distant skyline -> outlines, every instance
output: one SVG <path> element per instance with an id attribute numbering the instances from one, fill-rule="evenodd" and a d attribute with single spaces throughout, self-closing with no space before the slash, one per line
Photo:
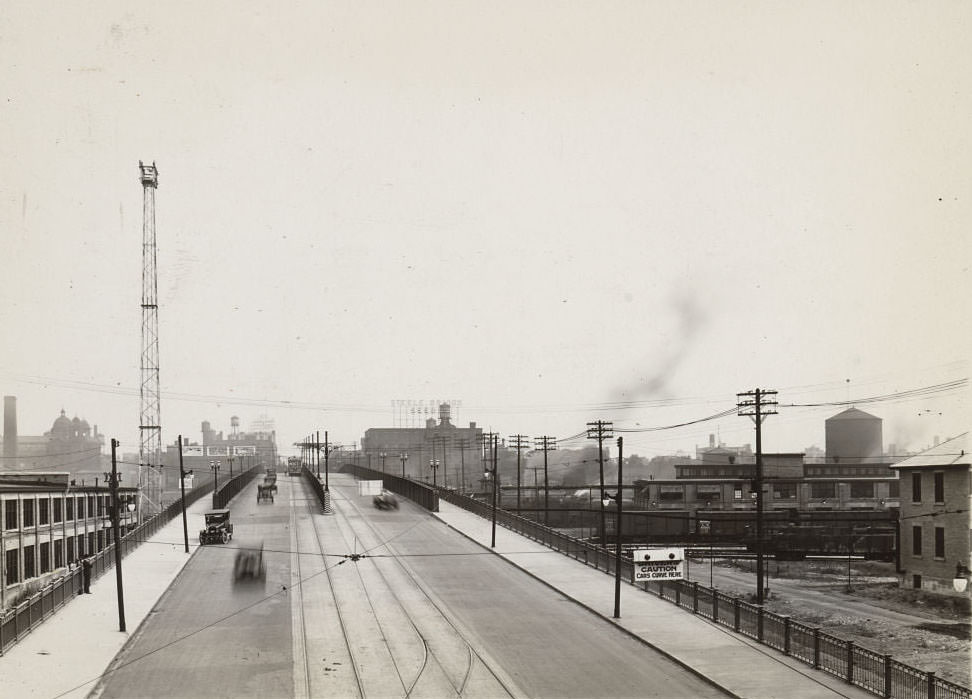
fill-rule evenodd
<path id="1" fill-rule="evenodd" d="M 104 2 L 82 8 L 13 0 L 0 6 L 1 42 L 0 221 L 4 250 L 0 289 L 0 394 L 18 396 L 20 434 L 41 434 L 61 411 L 84 418 L 131 451 L 138 448 L 142 197 L 137 161 L 156 162 L 162 437 L 198 437 L 201 420 L 227 432 L 232 414 L 246 426 L 263 413 L 275 420 L 282 450 L 318 428 L 342 443 L 357 441 L 368 427 L 393 426 L 392 400 L 460 399 L 457 419 L 496 431 L 567 438 L 598 417 L 628 429 L 625 452 L 649 457 L 694 449 L 715 432 L 728 444 L 754 442 L 752 421 L 735 415 L 661 431 L 732 409 L 738 392 L 777 389 L 781 412 L 764 423 L 766 451 L 797 451 L 823 443 L 824 422 L 850 402 L 884 420 L 884 443 L 913 451 L 969 429 L 968 387 L 871 403 L 864 400 L 961 380 L 970 374 L 969 277 L 972 171 L 972 5 L 955 0 L 928 6 L 903 1 L 846 3 L 496 2 L 324 3 L 268 8 L 262 2 Z"/>

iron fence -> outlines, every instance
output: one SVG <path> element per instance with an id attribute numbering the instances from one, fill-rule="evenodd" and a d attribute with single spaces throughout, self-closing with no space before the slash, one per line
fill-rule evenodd
<path id="1" fill-rule="evenodd" d="M 767 611 L 762 607 L 693 582 L 681 581 L 636 582 L 631 584 L 762 643 L 879 696 L 891 699 L 972 699 L 971 689 L 938 677 L 932 672 L 918 670 L 892 658 L 823 632 L 819 628 Z M 606 573 L 614 575 L 615 557 L 613 551 L 572 537 L 542 524 L 503 510 L 496 510 L 496 521 L 505 527 Z M 445 488 L 438 488 L 439 498 L 488 519 L 492 517 L 492 506 Z M 622 577 L 627 581 L 633 580 L 632 561 L 622 558 Z"/>

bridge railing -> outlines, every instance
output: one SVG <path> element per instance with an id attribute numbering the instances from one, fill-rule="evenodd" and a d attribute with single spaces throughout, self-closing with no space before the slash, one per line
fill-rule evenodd
<path id="1" fill-rule="evenodd" d="M 934 672 L 922 671 L 877 652 L 824 632 L 815 627 L 769 611 L 760 606 L 697 583 L 683 580 L 633 583 L 633 561 L 622 557 L 621 578 L 634 586 L 718 623 L 811 666 L 829 673 L 878 696 L 897 699 L 972 699 L 972 690 L 936 676 Z M 577 539 L 542 524 L 497 508 L 496 519 L 498 524 L 613 576 L 615 572 L 615 555 L 612 550 Z M 492 505 L 444 488 L 438 488 L 438 498 L 488 519 L 493 516 Z"/>
<path id="2" fill-rule="evenodd" d="M 40 624 L 49 618 L 84 589 L 84 570 L 80 560 L 67 567 L 63 574 L 52 580 L 24 601 L 11 609 L 0 611 L 0 656 Z M 182 512 L 181 498 L 126 533 L 120 540 L 122 558 L 147 540 Z M 83 559 L 90 563 L 89 583 L 94 582 L 114 566 L 114 542 L 98 552 Z M 186 495 L 186 508 L 211 492 L 211 487 L 203 487 Z"/>
<path id="3" fill-rule="evenodd" d="M 259 475 L 265 473 L 265 468 L 260 466 L 255 466 L 229 480 L 213 494 L 213 509 L 221 509 L 225 508 L 227 504 L 255 478 Z"/>
<path id="4" fill-rule="evenodd" d="M 412 501 L 431 512 L 439 512 L 439 494 L 433 486 L 421 483 L 385 472 L 378 471 L 351 464 L 347 464 L 341 467 L 341 471 L 355 475 L 358 479 L 367 480 L 382 480 L 386 489 Z"/>

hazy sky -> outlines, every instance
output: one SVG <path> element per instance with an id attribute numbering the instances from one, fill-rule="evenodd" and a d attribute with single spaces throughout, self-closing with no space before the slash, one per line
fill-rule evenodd
<path id="1" fill-rule="evenodd" d="M 20 434 L 42 434 L 63 407 L 138 450 L 142 208 L 138 160 L 156 161 L 162 423 L 166 443 L 180 432 L 197 440 L 202 419 L 225 431 L 235 413 L 246 427 L 262 413 L 274 418 L 283 445 L 317 429 L 350 443 L 371 426 L 392 426 L 392 399 L 461 399 L 458 422 L 476 421 L 503 434 L 573 436 L 598 417 L 626 427 L 665 427 L 732 408 L 737 393 L 758 387 L 778 390 L 781 405 L 861 399 L 967 377 L 969 368 L 969 226 L 972 221 L 972 4 L 965 2 L 400 2 L 107 2 L 76 4 L 8 1 L 0 6 L 0 229 L 2 235 L 0 393 L 18 396 Z M 885 419 L 884 440 L 915 449 L 968 428 L 968 393 L 858 406 Z M 688 428 L 628 435 L 625 452 L 651 456 L 704 444 L 712 431 L 730 445 L 754 441 L 751 421 L 731 416 Z M 765 449 L 794 452 L 823 442 L 823 421 L 843 408 L 785 408 L 765 424 Z"/>

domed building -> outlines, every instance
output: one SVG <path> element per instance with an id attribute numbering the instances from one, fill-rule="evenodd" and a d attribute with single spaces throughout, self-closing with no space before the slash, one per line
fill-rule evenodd
<path id="1" fill-rule="evenodd" d="M 86 420 L 77 416 L 69 418 L 63 408 L 53 421 L 49 431 L 40 436 L 24 436 L 17 433 L 16 397 L 6 396 L 4 402 L 3 460 L 0 464 L 0 471 L 10 472 L 25 471 L 40 472 L 47 471 L 68 472 L 73 475 L 90 473 L 100 475 L 104 470 L 103 449 L 105 442 L 104 436 L 98 433 L 97 426 L 92 428 Z"/>

